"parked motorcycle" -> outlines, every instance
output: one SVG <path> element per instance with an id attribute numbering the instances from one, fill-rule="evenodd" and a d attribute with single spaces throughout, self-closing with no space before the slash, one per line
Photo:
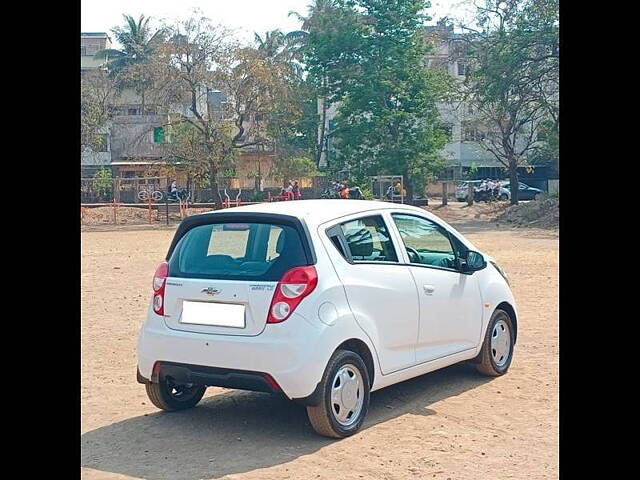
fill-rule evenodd
<path id="1" fill-rule="evenodd" d="M 475 201 L 480 202 L 489 202 L 496 201 L 500 199 L 500 187 L 493 188 L 493 189 L 486 186 L 482 186 L 478 187 L 474 187 L 474 197 Z"/>
<path id="2" fill-rule="evenodd" d="M 186 188 L 182 188 L 173 192 L 169 192 L 165 194 L 165 199 L 170 203 L 181 201 L 191 201 L 191 194 Z"/>
<path id="3" fill-rule="evenodd" d="M 334 188 L 330 188 L 325 189 L 321 195 L 321 198 L 326 199 L 340 199 L 344 198 L 340 195 L 340 191 L 336 191 Z M 346 189 L 348 190 L 348 199 L 363 199 L 364 195 L 358 186 Z"/>

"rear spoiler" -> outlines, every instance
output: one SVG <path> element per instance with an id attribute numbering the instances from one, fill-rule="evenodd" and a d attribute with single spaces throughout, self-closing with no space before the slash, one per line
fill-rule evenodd
<path id="1" fill-rule="evenodd" d="M 300 235 L 304 252 L 307 260 L 307 265 L 313 265 L 318 261 L 315 252 L 307 226 L 303 219 L 288 215 L 256 212 L 213 212 L 190 216 L 185 219 L 179 224 L 165 259 L 169 261 L 177 244 L 180 240 L 188 231 L 197 226 L 215 223 L 267 223 L 279 225 L 286 225 L 295 228 Z"/>

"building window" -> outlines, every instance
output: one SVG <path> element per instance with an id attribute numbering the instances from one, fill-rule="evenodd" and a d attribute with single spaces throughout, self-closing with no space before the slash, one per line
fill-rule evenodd
<path id="1" fill-rule="evenodd" d="M 128 115 L 137 115 L 137 111 L 138 112 L 137 108 L 129 108 L 128 111 Z"/>
<path id="2" fill-rule="evenodd" d="M 154 142 L 157 143 L 164 143 L 165 139 L 165 136 L 163 127 L 155 127 L 153 131 Z"/>
<path id="3" fill-rule="evenodd" d="M 457 71 L 458 76 L 465 76 L 469 73 L 469 69 L 468 65 L 464 62 L 457 62 L 457 67 L 458 73 Z"/>
<path id="4" fill-rule="evenodd" d="M 82 46 L 81 44 L 81 56 L 85 56 L 87 55 L 87 51 L 86 46 Z"/>
<path id="5" fill-rule="evenodd" d="M 486 136 L 484 132 L 483 132 L 474 125 L 467 122 L 463 122 L 463 141 L 468 141 L 477 142 L 483 140 Z"/>

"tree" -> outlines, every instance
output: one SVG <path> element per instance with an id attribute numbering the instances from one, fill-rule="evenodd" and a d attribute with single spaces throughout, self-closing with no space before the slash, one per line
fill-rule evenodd
<path id="1" fill-rule="evenodd" d="M 80 113 L 81 127 L 81 146 L 96 151 L 104 147 L 103 143 L 103 138 L 100 134 L 102 129 L 106 127 L 111 117 L 111 108 L 119 94 L 119 92 L 113 80 L 102 70 L 86 72 L 81 79 L 81 109 Z"/>
<path id="2" fill-rule="evenodd" d="M 395 2 L 383 2 L 379 0 L 357 0 L 362 27 L 354 49 L 356 65 L 341 70 L 344 75 L 340 79 L 340 88 L 344 93 L 336 120 L 337 126 L 335 133 L 339 159 L 343 165 L 355 171 L 361 177 L 380 173 L 404 175 L 409 198 L 412 198 L 414 187 L 425 182 L 427 177 L 442 168 L 443 162 L 440 152 L 448 139 L 441 127 L 436 103 L 443 98 L 448 82 L 441 72 L 426 70 L 423 59 L 430 49 L 424 36 L 423 23 L 430 18 L 423 11 L 429 4 L 421 0 L 399 0 Z"/>
<path id="3" fill-rule="evenodd" d="M 475 108 L 487 131 L 481 143 L 508 171 L 511 185 L 511 204 L 518 204 L 518 166 L 527 166 L 544 145 L 540 140 L 541 130 L 551 125 L 551 130 L 558 131 L 558 110 L 557 106 L 559 53 L 558 48 L 558 10 L 557 0 L 516 0 L 508 2 L 488 0 L 477 10 L 477 20 L 480 30 L 466 27 L 468 33 L 462 52 L 471 67 L 462 88 L 463 99 Z"/>
<path id="4" fill-rule="evenodd" d="M 231 113 L 227 104 L 221 104 L 210 108 L 208 95 L 220 82 L 217 70 L 229 55 L 230 49 L 229 34 L 226 29 L 214 25 L 196 11 L 191 17 L 164 27 L 167 37 L 166 41 L 157 48 L 150 60 L 150 66 L 156 88 L 156 100 L 168 111 L 175 111 L 180 105 L 187 105 L 181 114 L 170 115 L 166 125 L 170 139 L 165 145 L 166 159 L 180 164 L 202 182 L 202 177 L 207 176 L 212 199 L 218 206 L 222 201 L 219 194 L 218 179 L 219 172 L 233 160 L 233 145 L 230 122 Z"/>
<path id="5" fill-rule="evenodd" d="M 284 183 L 288 180 L 292 180 L 307 177 L 313 177 L 318 175 L 319 173 L 313 160 L 307 157 L 293 157 L 291 158 L 281 159 L 275 163 L 270 172 L 270 177 L 279 180 Z"/>
<path id="6" fill-rule="evenodd" d="M 95 186 L 96 191 L 100 199 L 104 201 L 109 201 L 110 198 L 112 198 L 113 190 L 113 178 L 110 169 L 102 168 L 96 172 L 94 176 Z"/>
<path id="7" fill-rule="evenodd" d="M 290 32 L 286 35 L 291 43 L 295 59 L 301 60 L 305 67 L 307 75 L 306 81 L 308 91 L 313 99 L 313 105 L 307 105 L 307 110 L 314 120 L 316 126 L 313 134 L 312 153 L 318 167 L 327 148 L 329 133 L 327 126 L 328 113 L 330 105 L 338 103 L 345 94 L 344 81 L 357 75 L 357 66 L 362 40 L 366 26 L 362 16 L 345 0 L 317 0 L 309 6 L 307 17 L 291 11 L 289 15 L 295 16 L 302 22 L 301 30 Z M 318 108 L 320 108 L 320 117 L 316 117 Z"/>
<path id="8" fill-rule="evenodd" d="M 149 25 L 150 17 L 146 17 L 142 14 L 136 23 L 131 15 L 123 14 L 125 21 L 124 27 L 116 27 L 111 30 L 115 38 L 122 46 L 121 50 L 113 49 L 105 49 L 99 51 L 93 56 L 98 59 L 106 59 L 108 68 L 113 76 L 134 65 L 142 64 L 148 62 L 152 56 L 155 49 L 163 42 L 165 33 L 163 29 L 159 29 L 152 33 Z"/>
<path id="9" fill-rule="evenodd" d="M 159 88 L 159 101 L 169 110 L 174 106 L 186 103 L 188 107 L 182 116 L 174 116 L 169 121 L 171 141 L 166 144 L 167 158 L 189 166 L 190 171 L 200 179 L 206 170 L 214 202 L 220 202 L 218 178 L 223 170 L 231 168 L 237 152 L 245 148 L 274 149 L 274 140 L 286 135 L 288 125 L 297 118 L 298 110 L 291 92 L 291 86 L 296 77 L 295 69 L 289 61 L 290 57 L 285 50 L 284 35 L 277 31 L 270 32 L 263 38 L 257 35 L 257 46 L 244 46 L 232 41 L 227 30 L 211 22 L 197 13 L 189 18 L 166 27 L 168 39 L 153 57 L 154 82 Z M 210 93 L 218 99 L 214 102 L 210 97 Z"/>

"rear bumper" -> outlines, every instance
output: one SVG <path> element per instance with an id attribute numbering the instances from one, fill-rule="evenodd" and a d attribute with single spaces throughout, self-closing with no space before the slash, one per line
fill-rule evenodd
<path id="1" fill-rule="evenodd" d="M 272 393 L 281 392 L 281 388 L 269 374 L 262 372 L 247 371 L 168 362 L 157 362 L 154 366 L 150 380 L 145 378 L 137 370 L 137 379 L 139 383 L 156 383 L 169 377 L 176 383 L 192 383 L 200 385 L 214 386 Z"/>
<path id="2" fill-rule="evenodd" d="M 262 333 L 256 336 L 223 335 L 186 332 L 168 328 L 162 318 L 151 312 L 142 329 L 138 341 L 138 382 L 158 381 L 158 371 L 154 377 L 154 365 L 160 361 L 160 375 L 178 375 L 189 383 L 199 383 L 216 386 L 262 391 L 278 391 L 269 385 L 268 374 L 288 398 L 293 399 L 308 397 L 313 393 L 322 376 L 324 369 L 333 350 L 322 328 L 314 326 L 296 313 L 283 323 L 267 325 Z M 315 340 L 310 348 L 310 338 Z"/>

